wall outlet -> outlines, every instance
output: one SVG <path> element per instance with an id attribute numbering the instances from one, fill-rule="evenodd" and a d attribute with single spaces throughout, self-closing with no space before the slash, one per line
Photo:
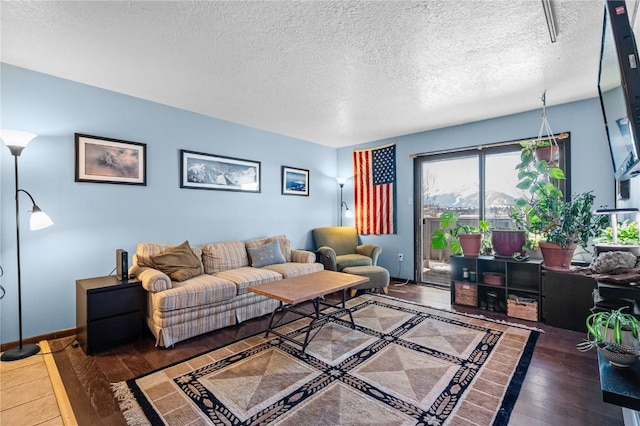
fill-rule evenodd
<path id="1" fill-rule="evenodd" d="M 398 256 L 398 258 L 399 262 L 403 262 L 404 258 L 403 260 L 403 254 L 399 253 Z"/>

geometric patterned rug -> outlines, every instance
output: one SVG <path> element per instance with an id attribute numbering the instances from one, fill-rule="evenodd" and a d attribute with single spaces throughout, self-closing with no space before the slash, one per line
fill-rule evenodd
<path id="1" fill-rule="evenodd" d="M 134 379 L 111 385 L 128 424 L 207 425 L 297 425 L 506 425 L 524 379 L 538 335 L 537 331 L 520 326 L 432 308 L 386 296 L 366 294 L 347 301 L 356 325 L 355 331 L 339 319 L 331 318 L 323 323 L 303 355 L 298 346 L 270 334 L 266 339 L 262 333 Z M 280 332 L 300 341 L 304 340 L 303 327 L 310 322 L 306 318 L 278 327 Z"/>

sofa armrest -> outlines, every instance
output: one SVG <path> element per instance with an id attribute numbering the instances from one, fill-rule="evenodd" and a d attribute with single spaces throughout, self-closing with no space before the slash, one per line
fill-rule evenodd
<path id="1" fill-rule="evenodd" d="M 337 264 L 336 255 L 335 251 L 331 248 L 327 246 L 322 246 L 317 249 L 320 254 L 320 261 L 324 266 L 325 270 L 337 271 Z"/>
<path id="2" fill-rule="evenodd" d="M 377 265 L 378 258 L 382 250 L 381 246 L 374 244 L 363 244 L 365 245 L 360 245 L 356 247 L 356 253 L 372 258 L 372 265 Z"/>
<path id="3" fill-rule="evenodd" d="M 130 274 L 135 275 L 142 283 L 143 288 L 148 291 L 154 293 L 170 289 L 172 288 L 172 282 L 168 275 L 158 270 L 148 267 L 142 267 L 135 265 L 129 269 Z"/>
<path id="4" fill-rule="evenodd" d="M 316 259 L 315 253 L 306 250 L 302 250 L 292 249 L 291 252 L 291 256 L 292 262 L 301 263 L 315 263 Z"/>

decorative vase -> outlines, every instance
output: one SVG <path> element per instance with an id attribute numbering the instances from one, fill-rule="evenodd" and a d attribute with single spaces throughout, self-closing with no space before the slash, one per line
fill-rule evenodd
<path id="1" fill-rule="evenodd" d="M 539 246 L 542 254 L 544 266 L 547 269 L 554 271 L 566 272 L 570 271 L 571 263 L 572 258 L 578 244 L 571 244 L 564 248 L 558 244 L 546 242 L 540 242 Z"/>
<path id="2" fill-rule="evenodd" d="M 512 257 L 513 253 L 518 253 L 522 255 L 526 255 L 523 247 L 526 241 L 525 236 L 525 231 L 519 230 L 492 230 L 491 241 L 496 256 L 507 257 Z"/>
<path id="3" fill-rule="evenodd" d="M 460 244 L 463 252 L 463 256 L 468 257 L 477 257 L 480 252 L 482 234 L 461 234 L 457 237 L 459 237 Z"/>

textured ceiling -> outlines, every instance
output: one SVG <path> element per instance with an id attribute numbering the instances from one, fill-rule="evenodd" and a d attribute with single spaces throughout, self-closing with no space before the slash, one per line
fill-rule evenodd
<path id="1" fill-rule="evenodd" d="M 334 147 L 340 147 L 541 108 L 540 97 L 546 88 L 548 106 L 597 96 L 597 79 L 603 8 L 603 0 L 551 0 L 558 35 L 557 42 L 551 44 L 540 0 L 502 1 L 433 1 L 418 2 L 408 1 L 363 2 L 357 1 L 270 2 L 40 1 L 24 2 L 2 1 L 0 11 L 1 61 L 6 63 L 219 118 Z"/>

